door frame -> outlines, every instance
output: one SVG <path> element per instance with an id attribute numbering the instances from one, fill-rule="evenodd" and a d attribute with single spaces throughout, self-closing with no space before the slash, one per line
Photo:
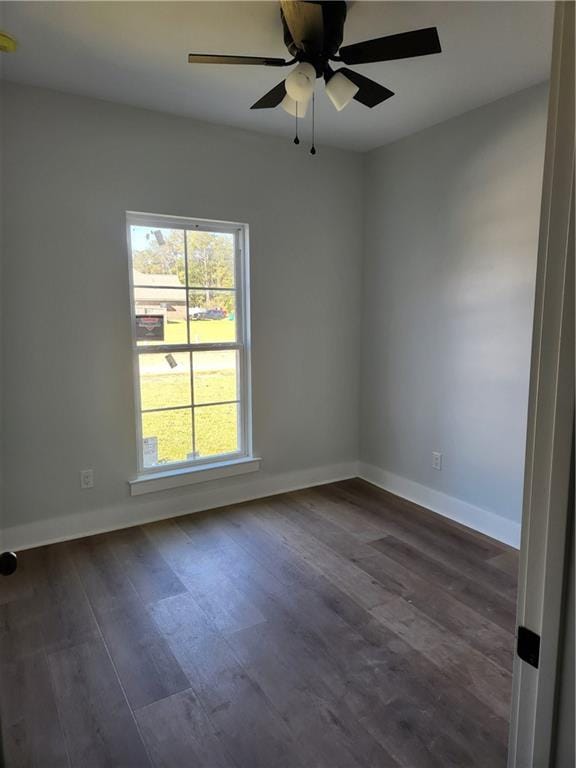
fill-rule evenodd
<path id="1" fill-rule="evenodd" d="M 516 656 L 514 668 L 508 768 L 550 768 L 552 757 L 557 676 L 570 497 L 569 493 L 574 425 L 574 2 L 556 2 L 551 76 L 538 253 L 529 401 L 517 617 L 519 626 L 525 626 L 540 636 L 539 667 L 535 668 Z"/>

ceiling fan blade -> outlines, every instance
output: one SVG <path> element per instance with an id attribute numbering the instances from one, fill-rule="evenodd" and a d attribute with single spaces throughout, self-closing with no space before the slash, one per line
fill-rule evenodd
<path id="1" fill-rule="evenodd" d="M 282 101 L 286 94 L 285 81 L 282 81 L 251 106 L 251 109 L 267 109 L 277 107 Z"/>
<path id="2" fill-rule="evenodd" d="M 284 66 L 289 63 L 281 58 L 266 57 L 246 56 L 224 55 L 215 55 L 190 53 L 188 56 L 188 63 L 205 64 L 221 64 L 244 65 Z"/>
<path id="3" fill-rule="evenodd" d="M 342 68 L 337 71 L 343 74 L 352 82 L 360 88 L 353 98 L 371 109 L 394 95 L 394 93 L 373 80 L 351 70 L 346 68 Z"/>
<path id="4" fill-rule="evenodd" d="M 339 59 L 348 65 L 395 60 L 432 54 L 441 53 L 441 47 L 436 27 L 432 27 L 388 36 L 341 47 L 339 51 Z"/>
<path id="5" fill-rule="evenodd" d="M 324 29 L 322 3 L 316 2 L 310 2 L 298 0 L 281 0 L 281 13 L 294 43 L 297 49 L 304 51 L 321 51 L 323 46 Z"/>

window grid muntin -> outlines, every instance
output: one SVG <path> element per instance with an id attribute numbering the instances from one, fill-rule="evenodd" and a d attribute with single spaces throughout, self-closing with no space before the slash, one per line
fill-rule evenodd
<path id="1" fill-rule="evenodd" d="M 249 455 L 251 430 L 248 422 L 250 410 L 249 382 L 250 378 L 247 357 L 247 326 L 245 313 L 249 298 L 247 294 L 246 249 L 246 225 L 220 223 L 222 222 L 192 224 L 189 220 L 127 212 L 127 228 L 130 263 L 130 283 L 133 329 L 133 343 L 137 413 L 138 459 L 140 472 L 148 474 L 162 471 L 168 466 L 182 468 L 230 460 Z M 186 290 L 186 336 L 188 343 L 154 345 L 138 344 L 134 328 L 135 306 L 135 288 L 146 287 L 161 290 L 167 286 L 134 284 L 131 233 L 130 226 L 140 226 L 166 228 L 188 231 L 198 231 L 234 234 L 234 288 L 221 288 L 217 286 L 189 286 L 188 281 L 187 248 L 189 239 L 184 234 L 185 252 L 185 286 L 169 286 L 171 290 Z M 193 352 L 234 350 L 238 352 L 236 363 L 236 386 L 239 399 L 210 403 L 195 404 L 193 398 L 190 406 L 171 406 L 164 409 L 143 409 L 141 404 L 140 383 L 138 365 L 138 354 L 161 354 L 165 352 L 189 352 L 191 357 L 190 368 L 191 387 L 193 387 Z M 236 405 L 236 429 L 238 450 L 224 454 L 212 454 L 203 458 L 196 458 L 189 461 L 171 461 L 151 467 L 144 467 L 143 450 L 142 415 L 150 412 L 189 409 L 192 413 L 192 429 L 195 429 L 194 410 L 218 405 Z M 217 292 L 232 292 L 236 294 L 234 307 L 236 340 L 224 342 L 190 342 L 190 324 L 188 313 L 190 290 L 207 290 Z M 193 452 L 197 452 L 193 435 Z"/>
<path id="2" fill-rule="evenodd" d="M 186 310 L 185 316 L 186 328 L 186 336 L 189 347 L 190 345 L 190 324 L 189 301 L 188 278 L 189 274 L 188 269 L 188 241 L 187 232 L 183 231 L 184 249 L 184 260 L 186 296 L 186 300 L 185 304 Z M 191 415 L 192 443 L 192 454 L 194 460 L 196 457 L 196 436 L 194 412 L 194 371 L 193 367 L 194 363 L 194 356 L 191 349 L 189 352 L 190 363 L 189 370 L 190 379 L 189 380 L 191 403 L 192 410 Z"/>
<path id="3" fill-rule="evenodd" d="M 240 405 L 242 401 L 239 399 L 233 400 L 217 401 L 206 403 L 202 403 L 190 405 L 170 406 L 165 407 L 141 409 L 141 413 L 149 413 L 170 411 L 192 409 L 197 409 L 208 408 L 213 406 L 228 405 Z"/>
<path id="4" fill-rule="evenodd" d="M 215 286 L 188 286 L 178 285 L 180 286 L 140 284 L 134 283 L 133 288 L 145 288 L 151 290 L 174 290 L 203 291 L 207 290 L 217 292 L 235 292 L 237 288 L 231 288 Z"/>

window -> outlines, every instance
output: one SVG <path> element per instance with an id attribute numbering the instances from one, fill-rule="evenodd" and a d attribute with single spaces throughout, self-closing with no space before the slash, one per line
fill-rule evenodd
<path id="1" fill-rule="evenodd" d="M 131 276 L 134 363 L 136 388 L 139 473 L 149 473 L 236 459 L 250 455 L 248 325 L 247 267 L 246 262 L 246 229 L 244 225 L 129 213 L 127 221 Z"/>

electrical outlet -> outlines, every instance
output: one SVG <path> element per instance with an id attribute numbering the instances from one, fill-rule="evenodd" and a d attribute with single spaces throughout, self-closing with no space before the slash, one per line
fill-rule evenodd
<path id="1" fill-rule="evenodd" d="M 92 469 L 85 469 L 80 472 L 80 485 L 82 489 L 88 489 L 94 487 L 94 475 Z"/>
<path id="2" fill-rule="evenodd" d="M 442 459 L 443 458 L 442 453 L 438 452 L 432 452 L 432 467 L 436 470 L 442 471 Z"/>

